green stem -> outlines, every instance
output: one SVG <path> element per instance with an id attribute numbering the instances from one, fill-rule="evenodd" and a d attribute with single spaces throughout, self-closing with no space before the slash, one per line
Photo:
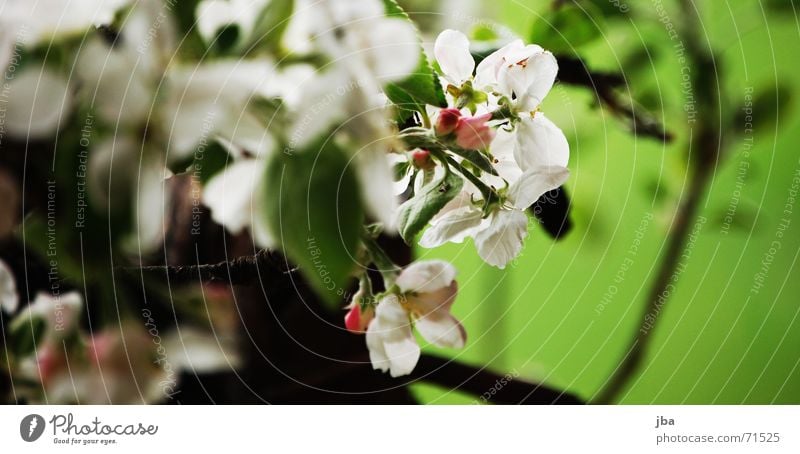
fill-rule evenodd
<path id="1" fill-rule="evenodd" d="M 397 273 L 400 271 L 400 267 L 394 263 L 377 243 L 373 237 L 369 232 L 365 231 L 362 237 L 365 246 L 370 256 L 371 260 L 375 265 L 382 276 L 384 280 L 384 284 L 387 289 L 394 285 Z"/>

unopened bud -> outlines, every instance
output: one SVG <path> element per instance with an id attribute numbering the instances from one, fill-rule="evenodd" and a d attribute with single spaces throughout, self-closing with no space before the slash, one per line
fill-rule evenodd
<path id="1" fill-rule="evenodd" d="M 452 108 L 441 109 L 439 113 L 437 123 L 435 128 L 437 135 L 446 135 L 451 133 L 457 128 L 461 117 L 461 113 L 458 109 Z"/>

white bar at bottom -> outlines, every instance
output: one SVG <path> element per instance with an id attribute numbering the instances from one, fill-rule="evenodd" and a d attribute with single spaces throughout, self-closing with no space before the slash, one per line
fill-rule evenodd
<path id="1" fill-rule="evenodd" d="M 197 449 L 200 453 L 239 449 L 245 452 L 287 452 L 362 453 L 495 452 L 512 449 L 516 452 L 577 452 L 581 450 L 622 453 L 675 452 L 753 452 L 800 453 L 799 430 L 800 406 L 405 406 L 7 406 L 0 409 L 0 439 L 3 453 L 95 451 L 113 453 L 165 452 L 169 449 Z M 36 440 L 23 440 L 23 431 L 31 439 L 37 428 L 30 429 L 30 419 L 44 420 L 45 428 Z M 42 419 L 27 417 L 38 414 Z"/>

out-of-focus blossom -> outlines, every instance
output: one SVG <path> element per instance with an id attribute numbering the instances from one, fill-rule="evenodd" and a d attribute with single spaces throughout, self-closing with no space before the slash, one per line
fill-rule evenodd
<path id="1" fill-rule="evenodd" d="M 19 298 L 13 273 L 6 263 L 0 259 L 0 310 L 10 313 L 16 312 L 19 302 Z"/>

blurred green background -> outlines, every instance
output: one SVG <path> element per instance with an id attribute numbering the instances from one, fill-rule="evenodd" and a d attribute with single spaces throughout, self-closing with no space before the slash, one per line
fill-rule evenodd
<path id="1" fill-rule="evenodd" d="M 670 145 L 632 135 L 623 123 L 595 104 L 593 92 L 559 84 L 543 103 L 543 110 L 566 132 L 571 148 L 569 191 L 572 197 L 573 231 L 564 239 L 555 243 L 538 228 L 533 228 L 521 257 L 506 270 L 495 270 L 480 261 L 471 243 L 417 251 L 419 257 L 451 259 L 459 269 L 460 296 L 453 309 L 470 334 L 467 347 L 459 353 L 427 347 L 429 351 L 570 390 L 590 400 L 611 375 L 637 326 L 678 201 L 686 195 L 688 139 L 695 127 L 687 121 L 678 52 L 667 31 L 667 22 L 681 28 L 687 19 L 678 0 L 641 2 L 563 2 L 573 9 L 568 20 L 554 16 L 551 1 L 500 1 L 468 2 L 406 1 L 405 5 L 422 24 L 431 21 L 467 32 L 479 29 L 502 35 L 504 30 L 486 25 L 489 18 L 505 25 L 522 37 L 545 36 L 550 48 L 559 46 L 556 30 L 564 33 L 562 52 L 579 54 L 593 69 L 623 72 L 632 98 L 658 116 L 676 137 Z M 797 261 L 800 250 L 800 216 L 784 212 L 795 172 L 800 171 L 800 137 L 796 101 L 800 80 L 796 75 L 800 58 L 800 21 L 792 1 L 722 0 L 697 2 L 702 20 L 700 34 L 717 56 L 723 113 L 721 133 L 725 148 L 709 190 L 701 200 L 702 226 L 695 242 L 688 246 L 676 289 L 662 311 L 645 364 L 621 396 L 621 403 L 689 404 L 800 403 L 800 278 Z M 426 403 L 472 403 L 472 398 L 427 385 L 416 385 L 415 391 Z M 744 106 L 752 89 L 753 132 L 745 131 Z M 752 292 L 766 255 L 773 258 L 758 293 Z M 635 257 L 629 251 L 638 237 L 642 240 Z M 777 238 L 780 248 L 770 254 L 770 247 Z M 785 231 L 779 229 L 783 218 L 790 222 Z M 729 211 L 734 213 L 732 223 L 724 220 Z"/>

